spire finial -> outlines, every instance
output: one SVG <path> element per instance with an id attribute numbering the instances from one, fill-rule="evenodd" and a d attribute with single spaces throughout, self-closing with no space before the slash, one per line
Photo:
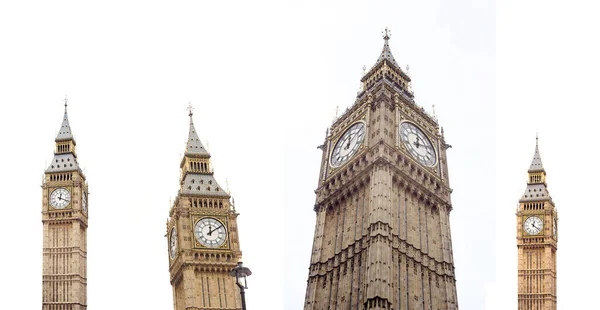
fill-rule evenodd
<path id="1" fill-rule="evenodd" d="M 66 93 L 65 95 L 64 104 L 65 108 L 65 112 L 66 114 L 68 103 L 68 99 Z"/>
<path id="2" fill-rule="evenodd" d="M 384 31 L 383 30 L 384 36 L 385 37 L 383 37 L 385 41 L 388 41 L 390 39 L 391 35 L 391 31 L 386 27 Z"/>
<path id="3" fill-rule="evenodd" d="M 192 117 L 193 115 L 193 108 L 191 104 L 191 102 L 189 102 L 187 110 L 189 111 L 189 116 Z"/>
<path id="4" fill-rule="evenodd" d="M 536 149 L 538 146 L 538 136 L 539 134 L 536 130 Z"/>

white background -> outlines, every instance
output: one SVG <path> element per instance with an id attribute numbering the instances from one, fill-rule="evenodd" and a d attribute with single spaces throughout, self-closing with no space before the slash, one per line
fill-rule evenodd
<path id="1" fill-rule="evenodd" d="M 495 16 L 493 3 L 462 1 L 424 2 L 412 4 L 359 5 L 355 6 L 337 5 L 321 6 L 319 10 L 307 6 L 295 11 L 313 22 L 304 28 L 313 32 L 318 41 L 309 57 L 320 62 L 308 75 L 307 82 L 298 88 L 304 90 L 295 93 L 292 106 L 303 107 L 294 111 L 294 117 L 304 121 L 287 123 L 285 146 L 285 174 L 286 238 L 284 309 L 301 309 L 304 300 L 315 222 L 314 203 L 322 152 L 315 148 L 324 142 L 326 129 L 332 122 L 338 105 L 341 113 L 354 103 L 364 65 L 370 68 L 380 55 L 383 45 L 381 30 L 388 26 L 393 33 L 389 43 L 395 60 L 404 66 L 409 63 L 416 102 L 431 113 L 434 104 L 440 125 L 444 127 L 447 142 L 453 146 L 448 151 L 453 208 L 451 222 L 459 305 L 461 309 L 484 309 L 486 288 L 494 280 L 495 256 L 495 210 L 494 206 L 495 182 L 495 71 Z"/>
<path id="2" fill-rule="evenodd" d="M 597 308 L 597 286 L 592 283 L 599 275 L 595 260 L 600 252 L 596 241 L 599 212 L 597 200 L 599 167 L 597 163 L 597 155 L 600 150 L 597 142 L 598 126 L 598 72 L 600 68 L 600 44 L 597 39 L 600 22 L 597 17 L 598 3 L 591 1 L 511 1 L 498 2 L 497 23 L 496 173 L 497 281 L 489 294 L 486 309 L 517 309 L 517 261 L 515 212 L 520 198 L 525 191 L 527 174 L 535 149 L 535 133 L 539 131 L 539 145 L 542 162 L 547 173 L 548 190 L 556 205 L 559 217 L 558 226 L 557 277 L 558 309 L 574 309 Z"/>
<path id="3" fill-rule="evenodd" d="M 416 102 L 432 113 L 432 104 L 452 148 L 448 151 L 454 211 L 451 220 L 460 309 L 484 309 L 485 302 L 516 290 L 495 277 L 496 255 L 508 255 L 497 269 L 511 279 L 502 263 L 514 262 L 513 243 L 495 243 L 497 232 L 514 241 L 513 207 L 518 199 L 533 148 L 534 126 L 526 127 L 503 116 L 505 107 L 526 109 L 508 97 L 508 83 L 497 98 L 510 101 L 500 108 L 496 103 L 496 32 L 500 33 L 493 1 L 439 1 L 408 3 L 387 0 L 365 4 L 343 1 L 329 3 L 272 1 L 206 2 L 109 1 L 93 4 L 74 1 L 0 3 L 0 137 L 2 141 L 0 191 L 4 204 L 0 234 L 3 250 L 0 259 L 0 309 L 34 309 L 40 307 L 42 259 L 41 188 L 43 172 L 52 157 L 54 140 L 62 119 L 64 94 L 68 95 L 70 124 L 77 140 L 78 156 L 90 184 L 88 245 L 88 309 L 172 309 L 172 293 L 169 281 L 165 224 L 171 202 L 178 190 L 179 165 L 188 135 L 187 103 L 195 105 L 195 126 L 205 146 L 210 146 L 216 178 L 224 188 L 227 177 L 240 216 L 239 222 L 244 263 L 253 270 L 246 296 L 249 309 L 302 309 L 314 228 L 314 197 L 321 155 L 316 146 L 322 143 L 338 105 L 341 112 L 353 103 L 364 66 L 371 67 L 383 47 L 381 32 L 387 25 L 392 31 L 390 46 L 397 62 L 410 65 Z M 495 195 L 496 178 L 510 169 L 496 170 L 506 157 L 500 144 L 506 131 L 496 129 L 502 121 L 522 142 L 509 165 L 515 168 L 510 184 L 518 188 L 501 192 L 507 200 L 508 228 L 496 224 Z M 550 130 L 540 126 L 543 158 L 550 177 L 550 190 L 560 207 L 558 163 L 552 164 Z M 540 87 L 546 91 L 564 86 L 567 76 L 555 76 L 553 86 Z M 510 55 L 520 58 L 518 42 L 511 37 L 504 43 L 516 48 Z M 557 59 L 543 66 L 539 57 L 538 69 L 561 65 Z M 500 67 L 519 72 L 512 59 Z M 536 90 L 527 102 L 542 103 Z M 566 130 L 568 139 L 585 139 Z M 537 41 L 523 37 L 522 42 L 535 45 Z M 583 89 L 586 84 L 566 84 Z M 594 152 L 580 151 L 588 157 Z"/>

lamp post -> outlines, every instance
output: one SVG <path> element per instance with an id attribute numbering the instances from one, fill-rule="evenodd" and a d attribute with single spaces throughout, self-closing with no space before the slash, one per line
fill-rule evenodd
<path id="1" fill-rule="evenodd" d="M 242 310 L 246 310 L 245 295 L 245 289 L 247 289 L 247 276 L 250 276 L 252 273 L 249 268 L 245 267 L 242 262 L 238 262 L 238 265 L 231 270 L 230 275 L 236 278 L 236 283 L 240 290 L 241 299 L 242 305 Z"/>

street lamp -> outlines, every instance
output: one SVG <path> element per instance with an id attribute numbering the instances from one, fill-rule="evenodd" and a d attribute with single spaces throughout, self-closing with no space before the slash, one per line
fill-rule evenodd
<path id="1" fill-rule="evenodd" d="M 246 310 L 245 295 L 245 289 L 248 289 L 247 282 L 247 276 L 250 276 L 252 273 L 249 268 L 243 266 L 243 262 L 238 262 L 238 265 L 234 268 L 233 268 L 229 274 L 233 277 L 235 277 L 237 286 L 240 288 L 240 292 L 242 305 L 242 310 Z"/>

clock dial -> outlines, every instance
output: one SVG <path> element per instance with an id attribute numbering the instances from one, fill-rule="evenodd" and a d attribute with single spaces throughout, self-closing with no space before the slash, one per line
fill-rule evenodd
<path id="1" fill-rule="evenodd" d="M 169 254 L 171 259 L 174 259 L 176 255 L 177 251 L 177 233 L 175 228 L 174 227 L 171 231 L 171 233 L 169 239 Z"/>
<path id="2" fill-rule="evenodd" d="M 526 219 L 526 220 L 524 224 L 524 230 L 530 235 L 536 235 L 540 233 L 543 228 L 543 222 L 539 217 L 535 216 L 531 216 Z"/>
<path id="3" fill-rule="evenodd" d="M 349 159 L 355 154 L 362 143 L 364 139 L 365 135 L 365 123 L 359 122 L 352 125 L 340 138 L 336 144 L 331 154 L 331 166 L 338 167 L 345 163 Z"/>
<path id="4" fill-rule="evenodd" d="M 399 132 L 401 141 L 405 147 L 406 147 L 410 154 L 422 164 L 426 166 L 434 166 L 436 162 L 436 152 L 434 147 L 424 132 L 415 125 L 409 122 L 403 122 L 400 126 Z"/>
<path id="5" fill-rule="evenodd" d="M 57 188 L 51 193 L 50 198 L 50 204 L 53 208 L 58 209 L 62 209 L 66 208 L 69 204 L 71 199 L 71 195 L 69 191 L 65 188 Z"/>
<path id="6" fill-rule="evenodd" d="M 82 209 L 83 213 L 87 214 L 87 193 L 83 192 L 82 197 Z"/>
<path id="7" fill-rule="evenodd" d="M 226 228 L 222 222 L 214 218 L 207 217 L 199 220 L 196 224 L 194 230 L 194 234 L 198 242 L 204 246 L 213 248 L 222 246 L 225 242 L 227 237 L 227 232 Z"/>

